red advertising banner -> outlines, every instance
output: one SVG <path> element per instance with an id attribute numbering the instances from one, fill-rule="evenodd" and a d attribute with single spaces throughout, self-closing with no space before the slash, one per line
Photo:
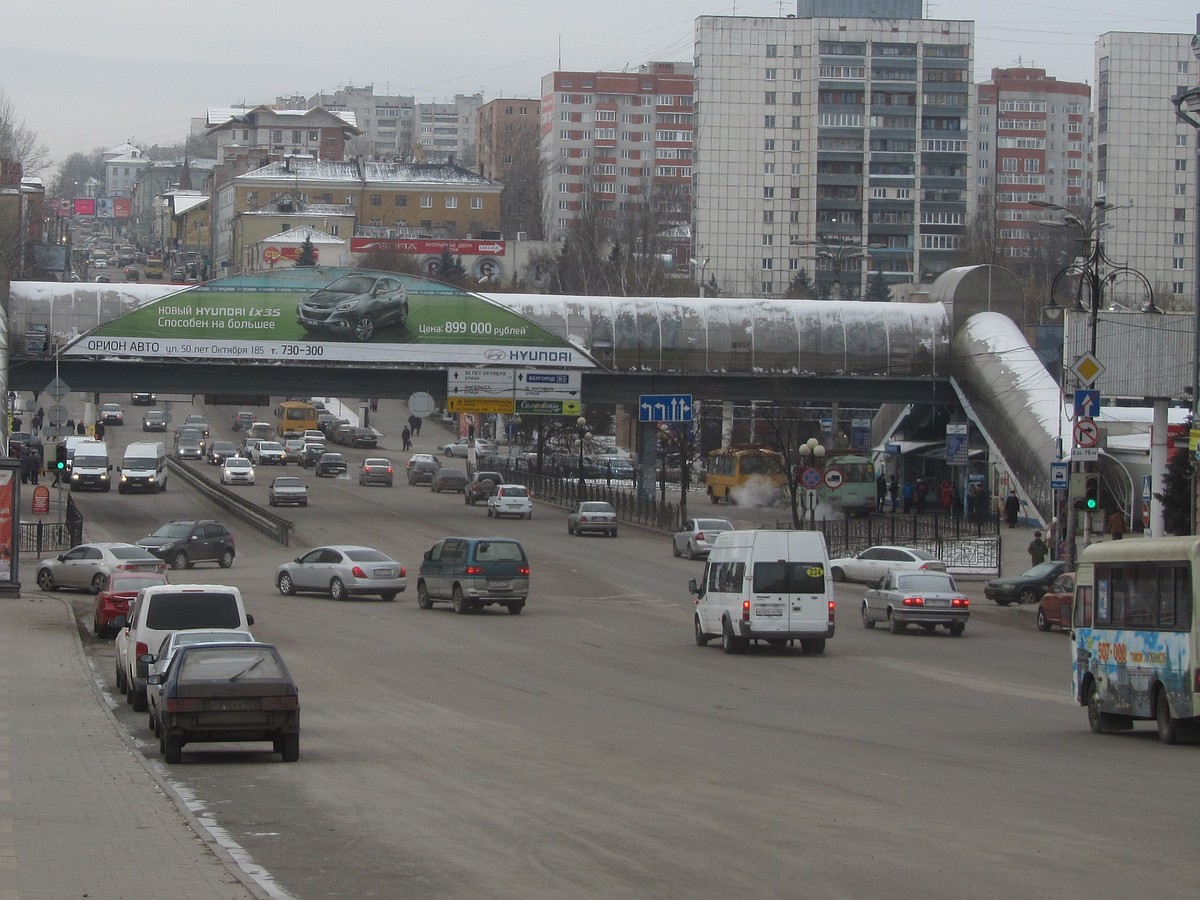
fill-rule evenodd
<path id="1" fill-rule="evenodd" d="M 128 219 L 131 215 L 131 202 L 130 198 L 118 197 L 112 199 L 113 214 L 115 218 L 122 219 Z"/>
<path id="2" fill-rule="evenodd" d="M 299 246 L 276 246 L 272 245 L 264 248 L 262 256 L 264 262 L 272 264 L 281 259 L 294 261 L 298 260 L 304 249 Z M 314 262 L 319 259 L 319 248 L 315 246 L 312 249 Z"/>
<path id="3" fill-rule="evenodd" d="M 14 483 L 16 470 L 10 468 L 0 469 L 0 581 L 12 581 L 11 569 L 14 549 L 14 540 L 13 524 L 15 516 L 15 498 Z"/>
<path id="4" fill-rule="evenodd" d="M 446 251 L 456 255 L 481 256 L 505 256 L 506 242 L 500 241 L 415 239 L 362 237 L 352 237 L 350 247 L 351 253 L 365 253 L 375 250 L 388 250 L 405 254 L 438 255 Z"/>
<path id="5" fill-rule="evenodd" d="M 95 200 L 92 198 L 74 198 L 73 203 L 73 207 L 74 215 L 81 216 L 95 216 Z"/>

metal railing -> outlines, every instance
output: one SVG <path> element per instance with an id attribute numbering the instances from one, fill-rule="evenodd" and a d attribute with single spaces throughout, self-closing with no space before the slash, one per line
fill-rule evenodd
<path id="1" fill-rule="evenodd" d="M 191 468 L 169 458 L 168 465 L 172 473 L 186 482 L 213 502 L 231 513 L 247 524 L 286 547 L 289 545 L 290 533 L 294 526 L 291 521 L 269 512 L 246 500 Z"/>
<path id="2" fill-rule="evenodd" d="M 20 522 L 18 540 L 18 552 L 40 555 L 50 552 L 67 550 L 83 542 L 84 519 L 78 507 L 69 493 L 67 493 L 64 522 Z"/>

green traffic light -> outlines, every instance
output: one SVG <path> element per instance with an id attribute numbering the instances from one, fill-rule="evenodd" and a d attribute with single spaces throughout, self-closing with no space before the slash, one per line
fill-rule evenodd
<path id="1" fill-rule="evenodd" d="M 1097 508 L 1097 500 L 1094 498 L 1087 498 L 1086 505 L 1089 510 Z"/>

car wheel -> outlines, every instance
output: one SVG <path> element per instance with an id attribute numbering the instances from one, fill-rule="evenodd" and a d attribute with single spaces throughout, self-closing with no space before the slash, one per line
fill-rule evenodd
<path id="1" fill-rule="evenodd" d="M 954 637 L 961 637 L 965 630 L 965 623 L 960 622 L 950 623 L 948 627 L 949 633 Z"/>
<path id="2" fill-rule="evenodd" d="M 93 594 L 97 594 L 103 589 L 105 578 L 104 574 L 97 573 L 93 578 L 91 582 L 91 591 Z"/>
<path id="3" fill-rule="evenodd" d="M 270 496 L 269 501 L 269 505 L 273 507 L 277 506 L 277 502 L 275 498 Z"/>
<path id="4" fill-rule="evenodd" d="M 924 624 L 920 626 L 922 631 L 927 635 L 931 635 L 935 633 L 937 628 L 937 624 Z"/>
<path id="5" fill-rule="evenodd" d="M 524 606 L 524 602 L 513 602 L 506 605 L 510 615 L 519 615 L 522 611 Z"/>
<path id="6" fill-rule="evenodd" d="M 998 605 L 1005 606 L 1011 605 L 1012 601 L 1008 599 L 1002 599 L 998 597 L 994 600 Z"/>
<path id="7" fill-rule="evenodd" d="M 531 509 L 525 516 L 526 519 L 531 520 L 533 515 L 533 511 Z"/>
<path id="8" fill-rule="evenodd" d="M 232 566 L 234 559 L 234 551 L 228 547 L 222 553 L 218 560 L 218 563 L 221 568 L 228 568 Z"/>
<path id="9" fill-rule="evenodd" d="M 1088 718 L 1090 730 L 1095 734 L 1104 734 L 1113 731 L 1111 715 L 1101 711 L 1098 691 L 1094 682 L 1090 680 L 1086 689 Z"/>
<path id="10" fill-rule="evenodd" d="M 889 612 L 888 617 L 889 629 L 891 633 L 896 635 L 905 633 L 906 629 L 906 625 L 900 622 Z"/>
<path id="11" fill-rule="evenodd" d="M 1155 706 L 1157 734 L 1161 742 L 1167 744 L 1175 744 L 1178 736 L 1177 720 L 1172 716 L 1167 695 L 1165 688 L 1160 687 L 1158 691 Z"/>
<path id="12" fill-rule="evenodd" d="M 118 663 L 115 667 L 115 680 L 117 692 L 123 694 L 126 692 L 124 670 Z"/>
<path id="13" fill-rule="evenodd" d="M 728 619 L 724 619 L 722 626 L 722 649 L 727 654 L 734 654 L 741 653 L 745 647 L 745 642 L 734 635 L 731 624 Z"/>
<path id="14" fill-rule="evenodd" d="M 861 608 L 861 617 L 864 628 L 871 629 L 875 627 L 875 620 L 870 617 L 867 604 L 864 602 Z"/>
<path id="15" fill-rule="evenodd" d="M 611 538 L 616 538 L 618 533 L 616 528 L 613 528 L 610 533 Z"/>
<path id="16" fill-rule="evenodd" d="M 386 592 L 381 592 L 380 596 L 383 601 L 394 601 L 397 595 L 397 591 L 384 591 Z"/>
<path id="17" fill-rule="evenodd" d="M 282 761 L 290 763 L 298 761 L 299 757 L 299 733 L 290 733 L 284 735 L 281 739 L 281 755 Z"/>
<path id="18" fill-rule="evenodd" d="M 331 597 L 336 601 L 341 601 L 346 599 L 347 594 L 345 586 L 341 579 L 335 577 L 331 580 L 329 588 Z"/>
<path id="19" fill-rule="evenodd" d="M 801 646 L 802 652 L 808 655 L 820 655 L 824 653 L 826 641 L 823 637 L 813 639 L 801 639 Z"/>
<path id="20" fill-rule="evenodd" d="M 182 738 L 178 736 L 169 734 L 164 732 L 160 744 L 164 761 L 169 764 L 177 764 L 181 762 L 181 754 L 183 743 Z"/>
<path id="21" fill-rule="evenodd" d="M 574 528 L 571 524 L 569 519 L 567 525 L 567 530 L 569 535 L 573 535 L 575 532 Z"/>
<path id="22" fill-rule="evenodd" d="M 1018 602 L 1022 604 L 1032 603 L 1038 601 L 1038 596 L 1036 592 L 1033 588 L 1023 588 L 1018 597 Z"/>
<path id="23" fill-rule="evenodd" d="M 277 588 L 282 595 L 289 596 L 293 595 L 295 592 L 294 584 L 289 574 L 285 572 L 279 575 L 277 581 Z"/>
<path id="24" fill-rule="evenodd" d="M 93 620 L 92 632 L 95 638 L 101 638 L 106 633 L 106 629 L 101 629 L 98 618 L 94 617 Z"/>
<path id="25" fill-rule="evenodd" d="M 697 646 L 702 647 L 706 646 L 713 636 L 703 631 L 699 616 L 697 614 L 694 619 L 695 642 Z"/>
<path id="26" fill-rule="evenodd" d="M 418 585 L 417 591 L 418 605 L 421 609 L 432 609 L 432 601 L 425 583 L 421 581 Z"/>
<path id="27" fill-rule="evenodd" d="M 469 610 L 469 606 L 460 586 L 455 585 L 452 595 L 452 606 L 456 614 L 466 614 Z"/>
<path id="28" fill-rule="evenodd" d="M 185 551 L 180 550 L 174 554 L 171 560 L 171 565 L 173 569 L 180 570 L 188 567 L 189 563 L 188 557 Z"/>
<path id="29" fill-rule="evenodd" d="M 685 557 L 689 560 L 695 559 L 695 550 L 692 544 L 689 542 L 686 549 Z"/>
<path id="30" fill-rule="evenodd" d="M 1046 616 L 1045 609 L 1039 608 L 1037 615 L 1037 629 L 1044 632 L 1051 630 L 1051 626 Z"/>
<path id="31" fill-rule="evenodd" d="M 492 518 L 494 513 L 493 514 L 493 509 L 490 505 L 487 509 L 487 516 L 488 518 Z"/>
<path id="32" fill-rule="evenodd" d="M 49 569 L 43 568 L 38 571 L 37 578 L 37 582 L 41 590 L 46 591 L 51 591 L 56 589 L 56 584 L 53 576 Z"/>
<path id="33" fill-rule="evenodd" d="M 682 555 L 676 543 L 672 540 L 672 553 L 674 557 L 679 557 Z"/>
<path id="34" fill-rule="evenodd" d="M 373 317 L 369 315 L 364 315 L 357 320 L 354 327 L 354 335 L 356 339 L 361 342 L 370 340 L 375 331 L 375 325 Z"/>

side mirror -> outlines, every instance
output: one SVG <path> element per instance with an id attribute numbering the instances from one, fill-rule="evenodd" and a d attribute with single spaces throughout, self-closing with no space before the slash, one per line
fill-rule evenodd
<path id="1" fill-rule="evenodd" d="M 254 616 L 250 614 L 247 614 L 247 625 L 252 627 L 255 623 Z"/>
<path id="2" fill-rule="evenodd" d="M 429 550 L 424 553 L 423 558 L 426 561 L 432 561 L 432 550 Z"/>
<path id="3" fill-rule="evenodd" d="M 155 656 L 150 653 L 146 653 L 137 657 L 137 662 L 148 665 L 155 662 Z"/>
<path id="4" fill-rule="evenodd" d="M 152 673 L 147 676 L 147 684 L 152 685 L 160 685 L 164 683 L 165 679 L 165 673 Z"/>

